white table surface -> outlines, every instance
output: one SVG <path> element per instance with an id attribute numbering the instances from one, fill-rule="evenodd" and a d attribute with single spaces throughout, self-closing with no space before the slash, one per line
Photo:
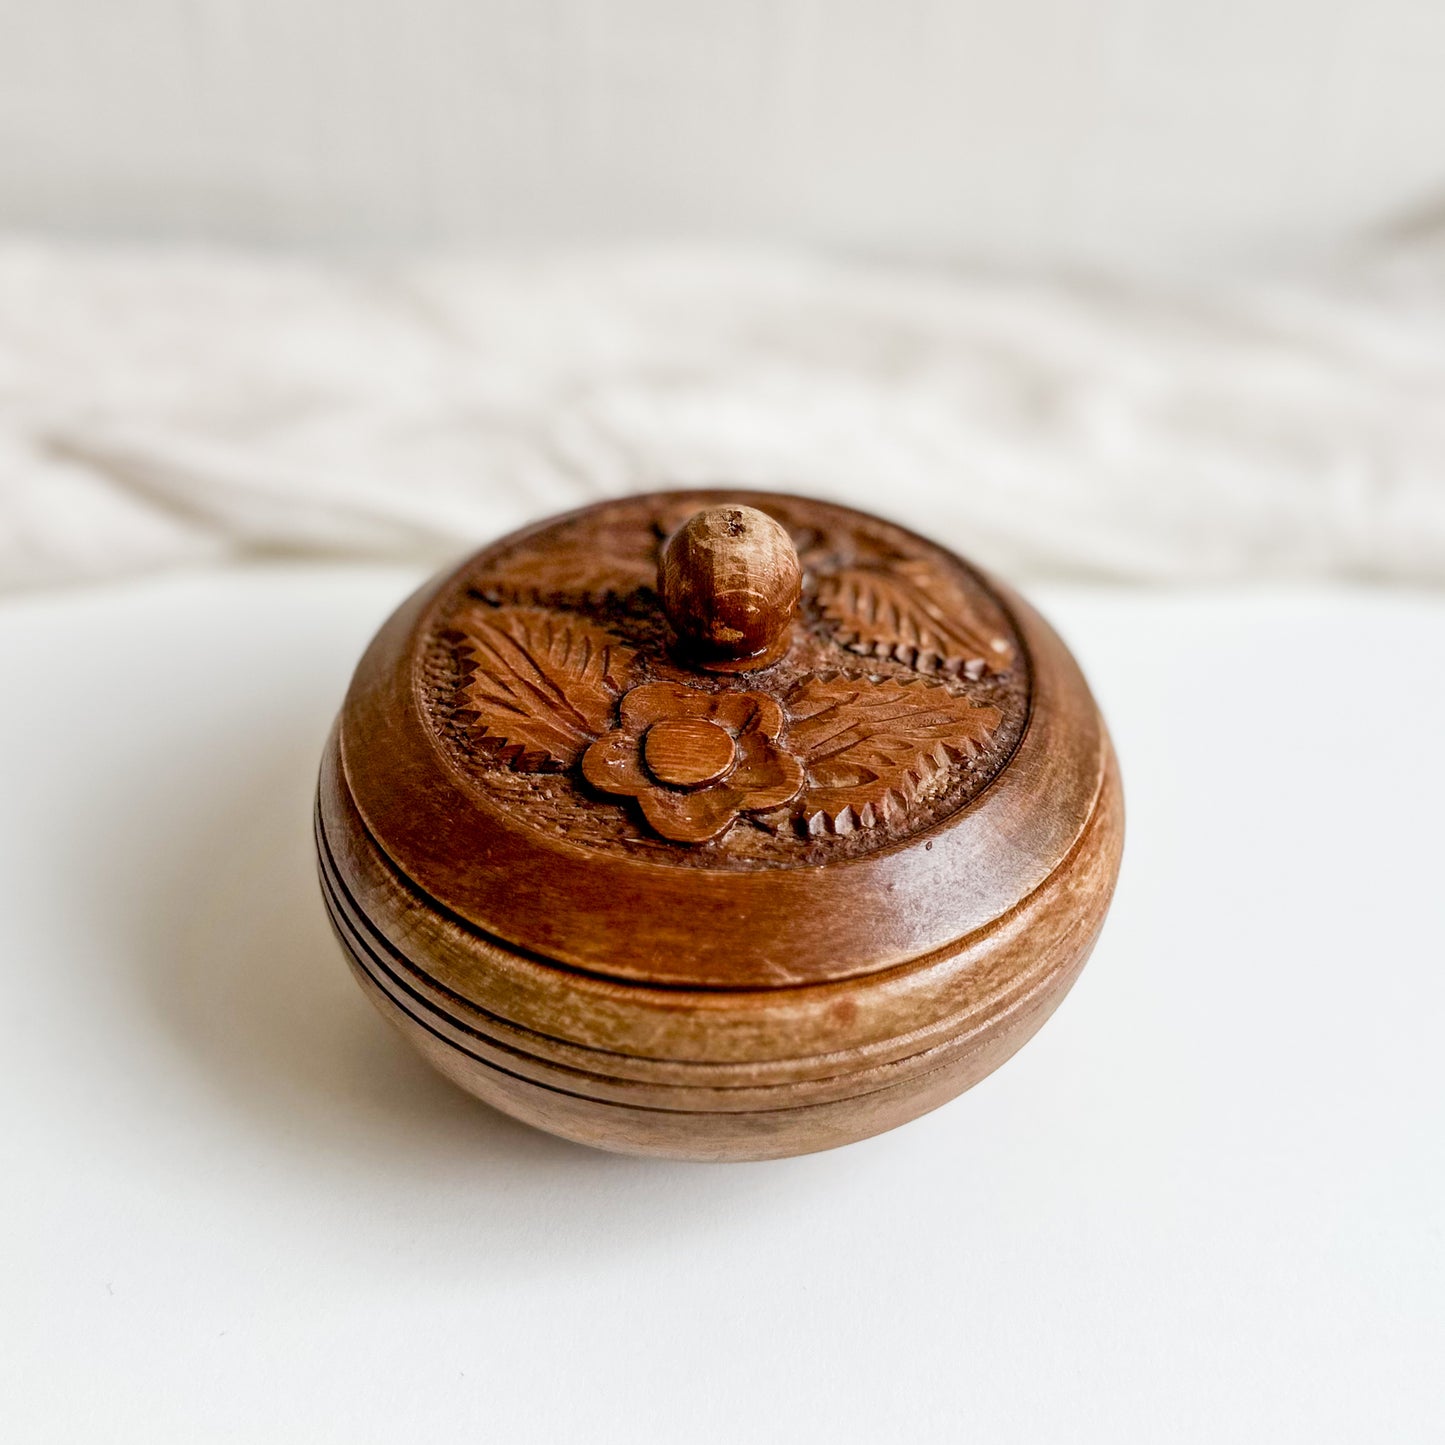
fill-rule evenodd
<path id="1" fill-rule="evenodd" d="M 309 809 L 315 761 L 356 654 L 414 574 L 282 566 L 0 602 L 0 936 L 5 1167 L 0 1195 L 0 1435 L 7 1441 L 603 1442 L 878 1441 L 1441 1441 L 1445 1422 L 1445 599 L 1372 592 L 1169 595 L 1054 588 L 1035 592 L 1088 668 L 1120 745 L 1130 833 L 1116 905 L 1092 962 L 1058 1014 L 1015 1060 L 954 1104 L 890 1135 L 826 1155 L 766 1164 L 701 1166 L 614 1158 L 547 1138 L 486 1109 L 431 1074 L 372 1012 L 341 966 L 312 879 Z"/>

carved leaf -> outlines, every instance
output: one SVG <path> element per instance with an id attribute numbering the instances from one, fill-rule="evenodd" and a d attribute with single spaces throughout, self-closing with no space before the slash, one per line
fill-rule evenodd
<path id="1" fill-rule="evenodd" d="M 456 719 L 473 728 L 482 745 L 518 771 L 558 771 L 571 765 L 587 745 L 611 726 L 616 700 L 625 689 L 635 654 L 606 630 L 585 619 L 532 608 L 503 608 L 493 613 L 473 612 L 458 624 L 454 638 L 465 674 Z"/>
<path id="2" fill-rule="evenodd" d="M 985 670 L 1003 671 L 1012 663 L 1014 649 L 998 629 L 981 619 L 962 592 L 925 560 L 896 562 L 887 568 L 850 567 L 819 581 L 818 598 L 823 617 L 835 627 L 838 640 L 855 652 L 893 658 L 923 670 L 966 671 L 975 676 Z"/>
<path id="3" fill-rule="evenodd" d="M 491 602 L 597 602 L 613 596 L 624 596 L 655 582 L 657 563 L 656 539 L 643 527 L 623 532 L 615 527 L 598 535 L 584 529 L 548 539 L 544 545 L 520 544 L 510 552 L 491 562 L 473 584 L 476 592 Z"/>
<path id="4" fill-rule="evenodd" d="M 900 820 L 925 784 L 954 763 L 971 758 L 988 743 L 1002 716 L 993 706 L 977 706 L 939 684 L 836 676 L 810 679 L 799 686 L 788 699 L 790 723 L 786 742 L 806 765 L 808 786 L 804 796 L 804 820 L 810 833 L 841 833 Z"/>

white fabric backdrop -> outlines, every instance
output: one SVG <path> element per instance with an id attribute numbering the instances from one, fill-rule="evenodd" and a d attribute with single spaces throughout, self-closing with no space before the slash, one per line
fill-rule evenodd
<path id="1" fill-rule="evenodd" d="M 910 271 L 778 254 L 634 250 L 527 261 L 450 260 L 343 268 L 204 252 L 62 248 L 17 240 L 0 245 L 0 584 L 12 589 L 269 552 L 441 560 L 531 517 L 630 489 L 729 482 L 824 494 L 893 515 L 1017 576 L 1085 574 L 1141 581 L 1343 575 L 1445 584 L 1445 240 L 1429 236 L 1301 280 L 1155 283 Z"/>

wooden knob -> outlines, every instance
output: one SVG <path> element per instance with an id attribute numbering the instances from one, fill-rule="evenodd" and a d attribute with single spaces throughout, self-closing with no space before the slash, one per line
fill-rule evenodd
<path id="1" fill-rule="evenodd" d="M 691 516 L 668 540 L 659 563 L 659 588 L 667 615 L 693 662 L 711 670 L 746 671 L 770 664 L 788 649 L 792 619 L 801 589 L 801 567 L 790 536 L 776 520 L 755 508 L 739 505 L 710 507 Z"/>

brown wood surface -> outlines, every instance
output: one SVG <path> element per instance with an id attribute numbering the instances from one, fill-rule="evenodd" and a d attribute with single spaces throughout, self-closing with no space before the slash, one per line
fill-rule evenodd
<path id="1" fill-rule="evenodd" d="M 747 505 L 720 505 L 700 510 L 673 533 L 661 551 L 657 586 L 668 618 L 688 654 L 703 668 L 750 672 L 774 662 L 787 650 L 793 618 L 801 593 L 802 571 L 797 552 L 785 528 L 765 512 Z"/>
<path id="2" fill-rule="evenodd" d="M 828 1101 L 757 1110 L 703 1112 L 598 1099 L 531 1080 L 460 1049 L 403 1011 L 347 953 L 354 974 L 375 1006 L 432 1065 L 467 1092 L 525 1122 L 579 1143 L 614 1152 L 706 1161 L 753 1160 L 793 1156 L 841 1146 L 890 1130 L 948 1102 L 996 1069 L 1028 1041 L 1059 1004 L 1087 960 L 1087 947 L 1053 988 L 1030 996 L 972 1048 L 953 1052 L 939 1067 L 895 1083 Z"/>
<path id="3" fill-rule="evenodd" d="M 612 503 L 517 533 L 421 591 L 386 625 L 364 658 L 322 763 L 315 830 L 323 899 L 355 977 L 383 1015 L 442 1072 L 479 1097 L 547 1130 L 606 1149 L 704 1159 L 765 1158 L 836 1146 L 909 1120 L 969 1087 L 1028 1039 L 1071 986 L 1101 929 L 1118 869 L 1124 827 L 1118 769 L 1097 709 L 1067 649 L 1025 602 L 923 541 L 875 519 L 799 499 L 736 494 L 666 494 Z"/>
<path id="4" fill-rule="evenodd" d="M 907 1031 L 882 1046 L 833 1049 L 826 1054 L 760 1064 L 724 1065 L 634 1057 L 580 1045 L 516 1026 L 428 986 L 424 971 L 399 951 L 360 912 L 335 873 L 323 838 L 323 883 L 334 924 L 357 962 L 400 1008 L 456 1045 L 533 1078 L 567 1082 L 566 1087 L 604 1097 L 647 1097 L 635 1086 L 644 1085 L 672 1107 L 736 1108 L 743 1099 L 772 1107 L 819 1093 L 853 1094 L 938 1065 L 951 1055 L 975 1046 L 1032 996 L 1052 989 L 1091 944 L 1102 921 L 1117 838 L 1117 791 L 1111 782 L 1100 815 L 1067 872 L 1067 891 L 1088 890 L 1091 906 L 1081 911 L 1060 903 L 1066 886 L 1063 879 L 1029 910 L 1031 955 L 1004 978 L 984 961 L 989 940 L 977 940 L 968 951 L 971 967 L 966 981 L 975 991 L 967 1007 Z M 781 1045 L 807 1043 L 788 1031 L 793 1009 L 781 990 L 748 999 L 754 1018 Z M 427 921 L 425 907 L 399 915 L 403 925 Z"/>
<path id="5" fill-rule="evenodd" d="M 1035 977 L 1066 966 L 1103 923 L 1122 848 L 1122 798 L 1111 754 L 1098 804 L 1064 866 L 996 923 L 906 965 L 841 983 L 767 990 L 689 990 L 624 983 L 554 966 L 514 951 L 447 914 L 402 878 L 369 837 L 344 788 L 332 745 L 323 764 L 318 811 L 320 866 L 332 895 L 423 999 L 469 1024 L 509 1037 L 533 1053 L 554 1039 L 622 1061 L 603 1065 L 609 1073 L 623 1067 L 644 1078 L 759 1083 L 832 1074 L 841 1066 L 881 1062 L 915 1053 L 989 1017 Z M 563 1055 L 558 1060 L 588 1067 L 586 1058 Z"/>
<path id="6" fill-rule="evenodd" d="M 664 851 L 598 851 L 508 810 L 442 753 L 428 725 L 417 687 L 424 640 L 439 629 L 438 612 L 479 567 L 472 562 L 413 597 L 383 628 L 359 667 L 342 716 L 341 753 L 348 786 L 371 835 L 404 874 L 449 911 L 522 951 L 609 976 L 697 987 L 772 987 L 841 979 L 907 962 L 999 919 L 1049 876 L 1073 847 L 1098 797 L 1105 745 L 1097 710 L 1077 666 L 1050 627 L 1020 599 L 993 583 L 988 592 L 1012 619 L 1031 665 L 1032 688 L 1026 731 L 1003 769 L 977 799 L 928 828 L 833 864 L 740 869 L 683 867 Z M 627 920 L 624 936 L 598 924 L 607 916 Z"/>

